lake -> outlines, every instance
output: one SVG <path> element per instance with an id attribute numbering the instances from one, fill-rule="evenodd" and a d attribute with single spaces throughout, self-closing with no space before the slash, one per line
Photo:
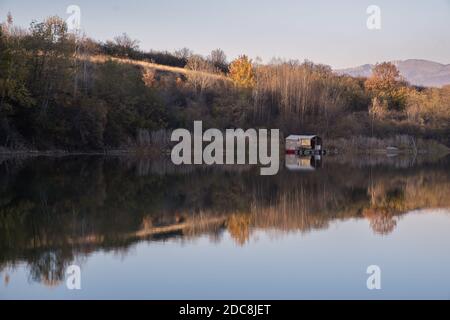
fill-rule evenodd
<path id="1" fill-rule="evenodd" d="M 344 158 L 328 156 L 319 159 L 287 157 L 277 176 L 259 176 L 259 168 L 251 166 L 174 166 L 169 160 L 126 157 L 67 156 L 63 157 L 28 157 L 0 158 L 0 299 L 336 299 L 450 299 L 450 158 L 428 159 L 378 156 Z M 66 269 L 73 264 L 79 266 L 81 290 L 68 290 Z M 368 290 L 368 266 L 379 266 L 380 289 Z"/>

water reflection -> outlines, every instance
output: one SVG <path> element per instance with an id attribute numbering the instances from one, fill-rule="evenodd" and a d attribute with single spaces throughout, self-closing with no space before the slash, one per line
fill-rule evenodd
<path id="1" fill-rule="evenodd" d="M 20 262 L 26 262 L 30 280 L 50 286 L 57 286 L 64 278 L 64 270 L 71 263 L 85 259 L 91 253 L 101 251 L 125 253 L 135 244 L 144 241 L 166 241 L 170 239 L 194 239 L 208 234 L 211 242 L 220 242 L 225 231 L 230 235 L 237 246 L 245 246 L 255 230 L 269 230 L 278 234 L 303 233 L 326 229 L 333 221 L 351 219 L 368 220 L 368 231 L 381 236 L 394 233 L 400 217 L 409 211 L 426 208 L 450 208 L 450 181 L 449 158 L 430 162 L 426 159 L 380 158 L 354 159 L 331 158 L 286 158 L 286 169 L 273 177 L 260 176 L 257 168 L 248 166 L 198 167 L 191 166 L 175 167 L 167 161 L 130 158 L 79 157 L 4 159 L 0 165 L 0 270 L 13 270 Z M 9 275 L 5 273 L 4 284 L 9 283 Z"/>
<path id="2" fill-rule="evenodd" d="M 317 169 L 322 167 L 322 156 L 320 155 L 306 156 L 299 156 L 291 154 L 287 154 L 285 158 L 285 165 L 288 170 L 295 171 L 314 171 Z"/>

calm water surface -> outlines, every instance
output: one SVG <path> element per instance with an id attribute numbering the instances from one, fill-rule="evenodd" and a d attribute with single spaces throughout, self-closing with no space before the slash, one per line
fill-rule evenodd
<path id="1" fill-rule="evenodd" d="M 255 167 L 174 167 L 168 161 L 125 158 L 84 157 L 38 158 L 0 160 L 0 299 L 26 298 L 39 299 L 117 299 L 248 299 L 358 298 L 362 299 L 403 298 L 450 299 L 450 159 L 366 158 L 343 159 L 327 157 L 319 161 L 289 158 L 277 176 L 263 178 Z M 67 290 L 65 269 L 73 263 L 81 267 L 81 290 Z M 368 265 L 378 265 L 381 269 L 381 290 L 367 290 Z"/>

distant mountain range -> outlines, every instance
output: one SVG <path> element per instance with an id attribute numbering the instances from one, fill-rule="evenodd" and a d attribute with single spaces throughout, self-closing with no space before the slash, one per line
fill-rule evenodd
<path id="1" fill-rule="evenodd" d="M 450 64 L 446 65 L 432 61 L 416 59 L 410 59 L 402 61 L 390 61 L 397 66 L 402 76 L 413 85 L 431 87 L 442 87 L 443 85 L 450 84 Z M 358 67 L 335 70 L 338 74 L 345 74 L 356 77 L 368 77 L 371 75 L 374 65 L 370 64 L 366 64 Z"/>

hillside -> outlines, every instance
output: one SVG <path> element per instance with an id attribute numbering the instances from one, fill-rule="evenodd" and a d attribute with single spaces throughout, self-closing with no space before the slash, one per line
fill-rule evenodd
<path id="1" fill-rule="evenodd" d="M 197 71 L 184 68 L 165 65 L 143 61 L 130 59 L 120 58 L 110 56 L 102 55 L 94 55 L 88 57 L 88 60 L 93 63 L 104 63 L 110 60 L 119 63 L 123 64 L 127 64 L 141 67 L 145 69 L 149 69 L 154 70 L 160 72 L 166 72 L 171 73 L 175 75 L 184 75 L 186 76 L 191 75 L 195 75 L 208 77 L 213 80 L 217 80 L 232 81 L 224 75 L 217 73 Z"/>
<path id="2" fill-rule="evenodd" d="M 399 135 L 408 135 L 416 138 L 433 139 L 450 145 L 450 87 L 420 89 L 403 83 L 396 66 L 390 63 L 379 65 L 373 70 L 374 76 L 367 80 L 348 76 L 339 76 L 328 66 L 294 60 L 263 64 L 255 63 L 244 54 L 228 62 L 225 53 L 218 49 L 205 56 L 195 54 L 187 49 L 182 53 L 142 51 L 126 36 L 105 43 L 86 38 L 78 38 L 65 32 L 65 21 L 53 16 L 39 24 L 32 24 L 28 31 L 17 33 L 12 25 L 2 25 L 0 31 L 0 149 L 19 150 L 86 152 L 124 151 L 149 149 L 157 153 L 167 150 L 167 133 L 176 128 L 191 129 L 194 121 L 202 120 L 205 128 L 278 128 L 282 134 L 298 133 L 315 134 L 332 139 L 366 136 L 385 139 Z M 421 61 L 410 60 L 398 63 L 400 71 L 411 78 L 434 75 L 434 79 L 446 79 L 446 69 L 436 64 L 426 65 Z M 372 66 L 362 66 L 358 73 L 365 73 Z"/>

